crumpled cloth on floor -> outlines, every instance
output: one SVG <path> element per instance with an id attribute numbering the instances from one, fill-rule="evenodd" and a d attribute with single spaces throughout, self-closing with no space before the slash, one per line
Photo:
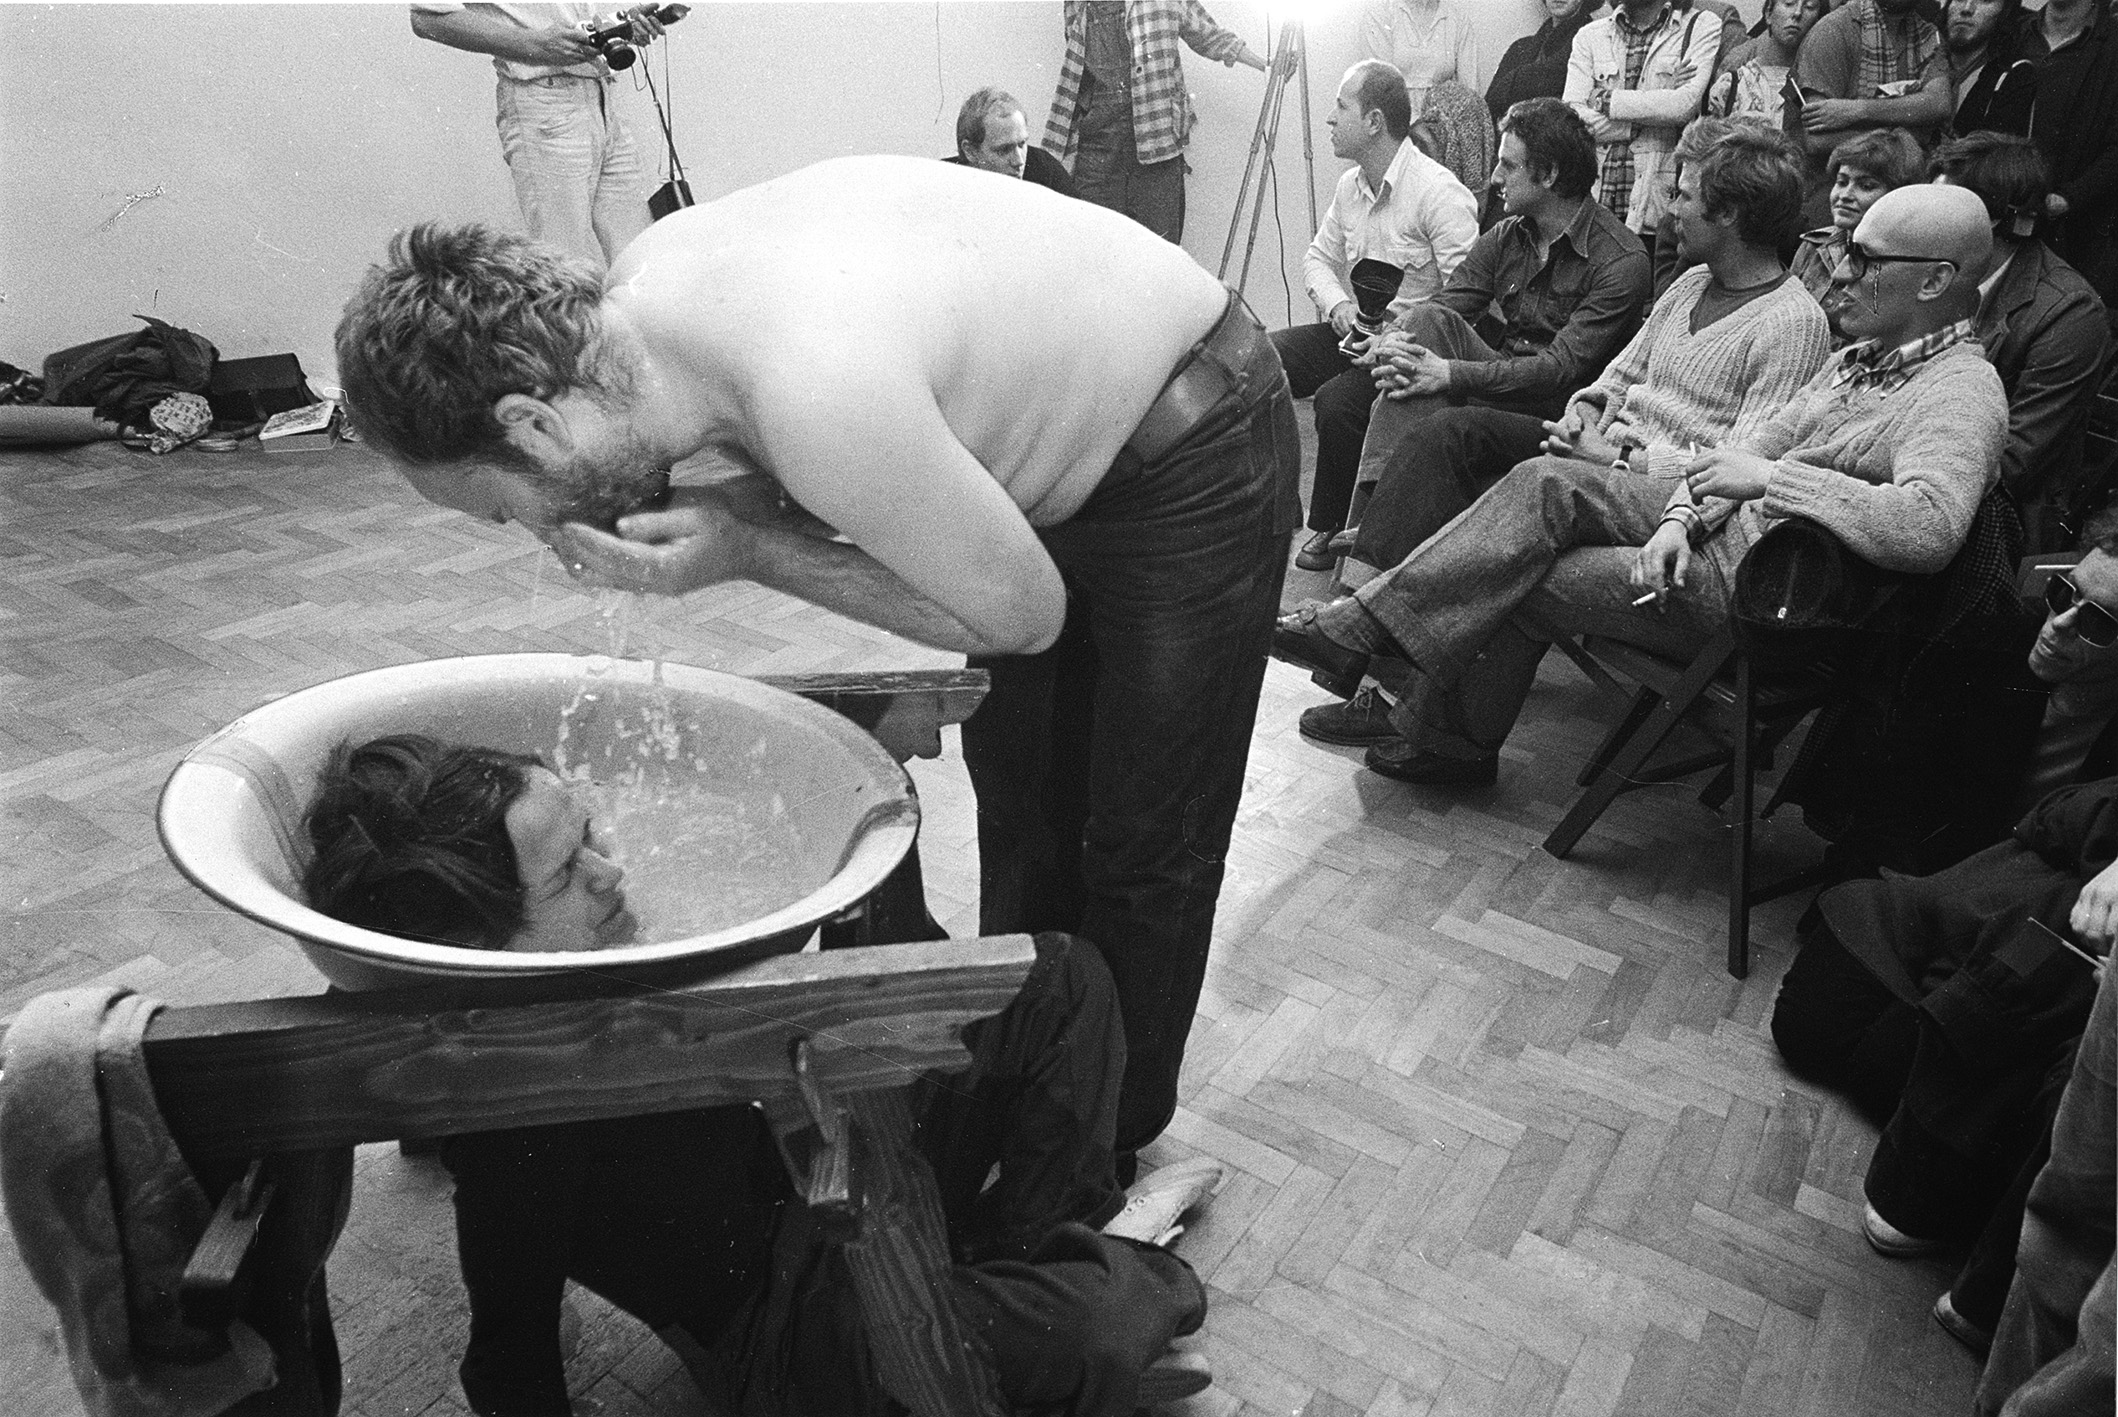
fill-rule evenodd
<path id="1" fill-rule="evenodd" d="M 220 1332 L 186 1324 L 178 1310 L 178 1280 L 213 1211 L 159 1114 L 140 1046 L 158 1003 L 122 989 L 84 988 L 41 995 L 28 1004 L 7 1032 L 0 1081 L 0 1188 L 15 1238 L 31 1277 L 58 1312 L 70 1368 L 90 1417 L 212 1417 L 275 1382 L 271 1347 L 239 1320 Z"/>

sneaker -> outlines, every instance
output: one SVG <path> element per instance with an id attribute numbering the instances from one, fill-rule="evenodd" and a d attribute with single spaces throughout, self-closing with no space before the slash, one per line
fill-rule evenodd
<path id="1" fill-rule="evenodd" d="M 1986 1357 L 1992 1345 L 1992 1335 L 1956 1310 L 1951 1292 L 1945 1290 L 1936 1300 L 1931 1311 L 1932 1317 L 1943 1330 L 1981 1359 Z"/>
<path id="2" fill-rule="evenodd" d="M 1863 1231 L 1868 1243 L 1879 1253 L 1892 1258 L 1911 1258 L 1934 1254 L 1945 1248 L 1946 1242 L 1938 1239 L 1926 1239 L 1910 1235 L 1897 1229 L 1886 1221 L 1872 1204 L 1864 1204 Z"/>
<path id="3" fill-rule="evenodd" d="M 1369 686 L 1360 689 L 1353 698 L 1344 702 L 1317 705 L 1302 712 L 1297 723 L 1302 736 L 1326 743 L 1355 746 L 1369 746 L 1399 737 L 1389 720 L 1392 703 L 1377 687 Z"/>
<path id="4" fill-rule="evenodd" d="M 1181 1233 L 1180 1218 L 1207 1198 L 1221 1180 L 1224 1168 L 1210 1158 L 1200 1157 L 1159 1168 L 1140 1179 L 1129 1191 L 1123 1209 L 1104 1226 L 1102 1233 L 1165 1247 Z"/>
<path id="5" fill-rule="evenodd" d="M 1208 1361 L 1204 1353 L 1172 1351 L 1144 1370 L 1140 1379 L 1136 1399 L 1136 1407 L 1150 1409 L 1191 1396 L 1212 1385 L 1212 1375 Z"/>

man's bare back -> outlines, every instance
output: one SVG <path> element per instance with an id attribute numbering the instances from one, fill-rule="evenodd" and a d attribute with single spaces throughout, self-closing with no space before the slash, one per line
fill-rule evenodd
<path id="1" fill-rule="evenodd" d="M 1018 182 L 920 159 L 872 157 L 825 162 L 664 219 L 635 242 L 611 271 L 607 304 L 630 319 L 645 339 L 701 371 L 696 394 L 713 428 L 708 440 L 796 488 L 807 470 L 782 463 L 815 446 L 812 423 L 844 429 L 867 387 L 932 402 L 950 434 L 1008 493 L 1034 526 L 1062 522 L 1086 499 L 1183 354 L 1209 331 L 1224 307 L 1226 291 L 1185 253 L 1122 216 Z M 847 445 L 824 473 L 841 478 L 862 450 Z"/>

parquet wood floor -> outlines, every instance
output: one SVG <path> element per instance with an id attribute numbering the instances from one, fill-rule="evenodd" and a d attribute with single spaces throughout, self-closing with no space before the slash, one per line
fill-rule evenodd
<path id="1" fill-rule="evenodd" d="M 1752 979 L 1721 971 L 1722 825 L 1679 788 L 1623 798 L 1567 863 L 1537 849 L 1571 796 L 1572 774 L 1615 709 L 1554 655 L 1493 789 L 1451 793 L 1409 788 L 1360 771 L 1357 754 L 1301 741 L 1294 719 L 1321 695 L 1288 666 L 1271 668 L 1179 1116 L 1148 1161 L 1208 1152 L 1230 1168 L 1225 1188 L 1181 1243 L 1214 1298 L 1203 1335 L 1217 1384 L 1181 1408 L 1188 1417 L 1382 1417 L 1931 1414 L 1965 1406 L 1975 1368 L 1925 1317 L 1945 1268 L 1880 1259 L 1859 1238 L 1860 1181 L 1874 1136 L 1843 1104 L 1786 1076 L 1763 1029 L 1799 901 L 1762 911 Z M 946 658 L 747 585 L 639 609 L 575 591 L 529 538 L 426 506 L 366 453 L 144 456 L 111 447 L 0 458 L 0 881 L 0 1019 L 37 991 L 114 979 L 177 1002 L 307 991 L 321 982 L 285 941 L 208 903 L 163 858 L 152 823 L 158 785 L 189 744 L 265 700 L 346 671 L 444 654 L 518 650 L 608 651 L 622 627 L 633 650 L 745 673 L 932 665 Z M 444 1180 L 435 1167 L 381 1147 L 362 1150 L 354 1220 L 331 1265 L 351 1414 L 458 1413 L 453 1368 L 463 1330 Z M 631 1322 L 585 1298 L 573 1372 L 585 1412 L 693 1415 L 703 1403 L 668 1352 Z M 968 790 L 955 748 L 915 770 L 929 811 L 923 851 L 936 914 L 959 933 L 975 927 L 975 847 Z M 0 1390 L 24 1417 L 75 1410 L 46 1316 L 7 1245 L 0 1269 Z M 1788 819 L 1762 833 L 1767 864 L 1803 862 L 1814 844 Z M 1318 577 L 1292 573 L 1288 598 L 1316 593 Z"/>

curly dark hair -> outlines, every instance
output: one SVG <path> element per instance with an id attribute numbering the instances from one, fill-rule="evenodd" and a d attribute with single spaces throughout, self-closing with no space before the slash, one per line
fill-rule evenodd
<path id="1" fill-rule="evenodd" d="M 319 912 L 363 928 L 424 942 L 503 950 L 523 924 L 525 903 L 505 814 L 528 787 L 527 770 L 543 765 L 532 756 L 447 744 L 423 735 L 403 734 L 335 747 L 323 771 L 304 824 L 315 853 L 303 880 L 310 904 Z"/>
<path id="2" fill-rule="evenodd" d="M 547 400 L 571 389 L 605 392 L 622 384 L 600 347 L 602 280 L 591 266 L 552 248 L 478 225 L 448 227 L 428 222 L 393 237 L 386 264 L 371 267 L 345 308 L 335 335 L 336 355 L 348 413 L 362 437 L 399 462 L 426 466 L 477 459 L 514 467 L 521 463 L 493 411 L 497 399 L 511 392 Z"/>
<path id="3" fill-rule="evenodd" d="M 1569 105 L 1553 97 L 1535 97 L 1519 101 L 1508 108 L 1499 125 L 1500 133 L 1514 135 L 1524 148 L 1531 177 L 1548 184 L 1557 196 L 1570 199 L 1588 197 L 1597 176 L 1597 157 L 1595 141 L 1581 117 Z"/>

